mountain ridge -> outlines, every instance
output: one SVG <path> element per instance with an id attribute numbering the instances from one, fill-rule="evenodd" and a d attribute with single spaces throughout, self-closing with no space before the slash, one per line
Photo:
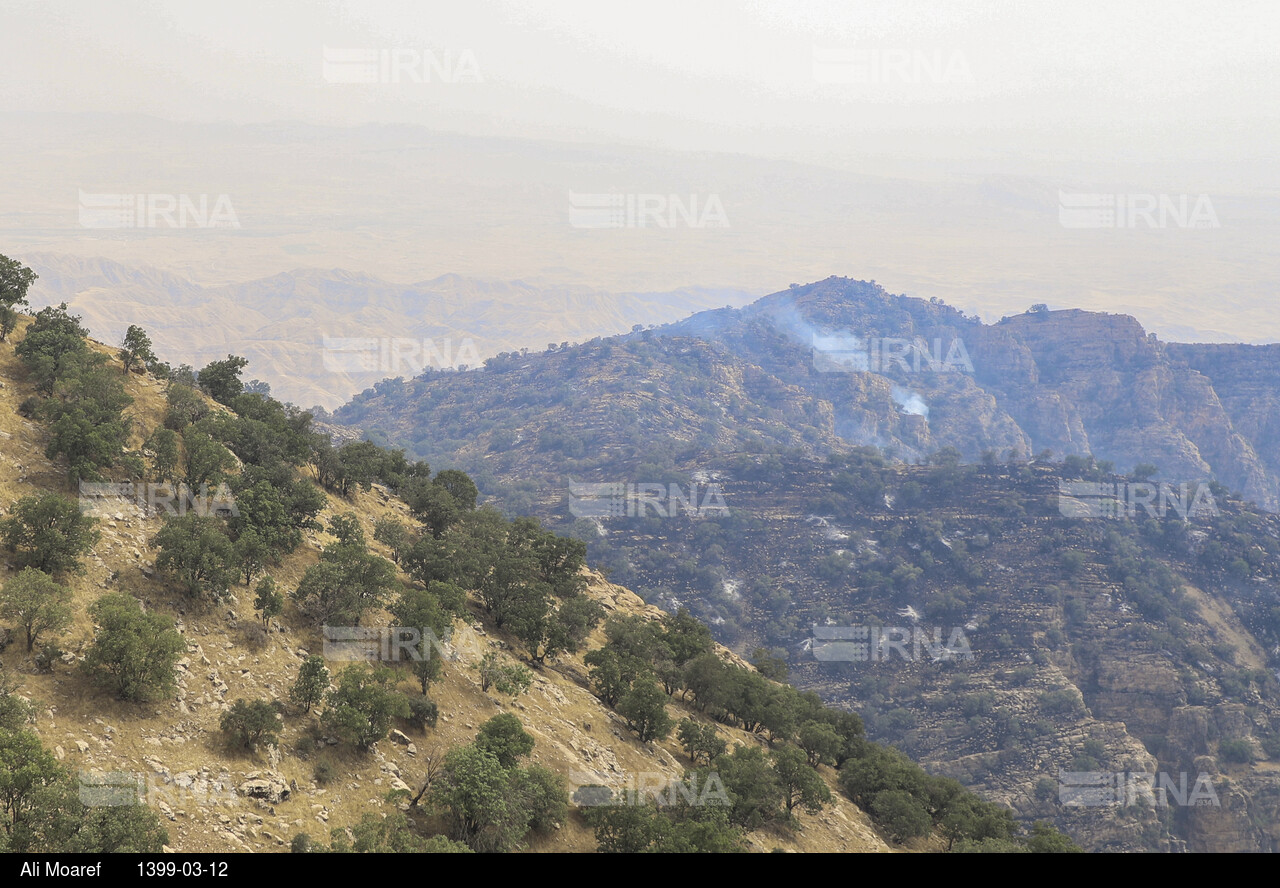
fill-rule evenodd
<path id="1" fill-rule="evenodd" d="M 664 293 L 615 293 L 579 285 L 545 286 L 448 274 L 403 285 L 363 272 L 305 267 L 237 284 L 203 286 L 155 267 L 135 267 L 108 260 L 42 253 L 27 257 L 39 277 L 28 295 L 34 308 L 67 302 L 104 341 L 116 340 L 131 323 L 147 327 L 159 348 L 174 361 L 199 366 L 233 352 L 251 357 L 257 374 L 283 399 L 304 406 L 335 407 L 366 386 L 388 376 L 414 376 L 426 366 L 442 368 L 474 364 L 502 349 L 542 347 L 549 341 L 577 340 L 682 316 L 695 308 L 743 301 L 747 295 L 737 290 L 691 287 Z"/>
<path id="2" fill-rule="evenodd" d="M 712 346 L 704 361 L 748 378 L 760 374 L 807 405 L 798 413 L 831 411 L 832 419 L 801 426 L 823 443 L 808 450 L 819 455 L 836 442 L 894 448 L 905 459 L 920 459 L 939 448 L 954 447 L 972 462 L 985 450 L 1091 455 L 1124 468 L 1154 461 L 1167 477 L 1190 481 L 1212 476 L 1271 510 L 1280 509 L 1280 440 L 1264 433 L 1280 424 L 1276 401 L 1268 400 L 1263 418 L 1250 420 L 1246 408 L 1262 384 L 1280 385 L 1273 346 L 1241 345 L 1207 349 L 1159 341 L 1132 316 L 1075 310 L 1030 312 L 986 324 L 940 302 L 889 294 L 874 283 L 833 278 L 769 295 L 741 309 L 715 309 L 659 328 L 592 341 L 623 346 L 685 336 Z M 930 360 L 914 367 L 886 352 L 881 373 L 823 366 L 812 338 L 822 333 L 853 337 L 866 367 L 868 339 L 900 351 L 918 338 L 945 349 L 932 358 L 942 358 L 959 343 L 973 372 L 931 372 Z M 412 421 L 377 406 L 387 400 L 371 388 L 333 413 L 338 422 L 380 431 L 413 450 L 426 440 L 415 434 Z M 521 363 L 561 365 L 564 379 L 575 380 L 574 361 L 589 360 L 594 344 L 522 356 Z M 396 392 L 476 388 L 474 380 L 435 375 L 385 388 Z M 482 447 L 433 454 L 480 470 Z M 935 413 L 916 418 L 899 403 L 912 395 Z M 588 434 L 606 433 L 565 416 L 558 424 Z M 489 362 L 484 373 L 514 366 L 508 356 Z M 1215 382 L 1231 392 L 1229 412 L 1214 389 Z M 1239 390 L 1230 373 L 1254 378 L 1251 387 Z M 724 416 L 729 429 L 756 421 L 743 417 Z M 699 370 L 672 369 L 697 385 Z M 690 437 L 695 430 L 687 425 L 680 437 Z"/>

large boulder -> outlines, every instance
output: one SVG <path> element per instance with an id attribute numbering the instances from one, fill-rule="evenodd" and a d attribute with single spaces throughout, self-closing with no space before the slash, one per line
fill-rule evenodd
<path id="1" fill-rule="evenodd" d="M 263 800 L 273 804 L 286 800 L 291 796 L 291 790 L 289 784 L 282 776 L 274 773 L 262 774 L 250 774 L 248 779 L 238 787 L 238 792 L 248 797 Z"/>

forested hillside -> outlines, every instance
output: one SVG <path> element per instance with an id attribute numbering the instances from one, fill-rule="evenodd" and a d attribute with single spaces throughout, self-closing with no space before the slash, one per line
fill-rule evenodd
<path id="1" fill-rule="evenodd" d="M 360 441 L 335 446 L 306 413 L 244 386 L 245 359 L 233 355 L 198 370 L 161 363 L 142 328 L 129 328 L 122 349 L 100 346 L 63 306 L 19 316 L 30 274 L 5 259 L 0 428 L 3 568 L 1 575 L 0 791 L 6 800 L 0 842 L 5 851 L 224 850 L 488 851 L 533 850 L 669 851 L 938 849 L 975 850 L 1071 850 L 1070 840 L 1048 827 L 1021 830 L 1008 813 L 866 738 L 859 716 L 767 678 L 713 642 L 709 630 L 683 610 L 667 616 L 586 569 L 586 544 L 485 506 L 469 476 Z"/>

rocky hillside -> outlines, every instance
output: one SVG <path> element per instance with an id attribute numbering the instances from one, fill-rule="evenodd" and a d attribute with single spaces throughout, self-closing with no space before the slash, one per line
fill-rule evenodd
<path id="1" fill-rule="evenodd" d="M 721 491 L 725 514 L 601 518 L 591 553 L 621 579 L 664 607 L 691 606 L 740 652 L 770 647 L 789 662 L 791 682 L 862 712 L 869 734 L 1032 820 L 1053 820 L 1091 850 L 1275 850 L 1280 796 L 1280 621 L 1280 520 L 1222 496 L 1217 517 L 1190 521 L 1065 518 L 1060 511 L 1061 467 L 1049 464 L 893 467 L 869 458 L 781 462 L 766 456 L 730 459 L 697 468 Z M 1064 803 L 1062 772 L 1167 774 L 1180 788 L 1167 805 L 1076 806 Z M 868 645 L 852 655 L 830 636 Z M 876 655 L 871 628 L 889 641 Z M 1204 805 L 1188 804 L 1200 779 Z M 860 635 L 837 634 L 841 627 L 862 627 Z"/>
<path id="2" fill-rule="evenodd" d="M 949 446 L 974 463 L 985 452 L 1092 456 L 1125 471 L 1141 463 L 1154 463 L 1168 480 L 1215 479 L 1267 509 L 1280 509 L 1280 467 L 1273 400 L 1280 386 L 1274 346 L 1162 344 L 1131 317 L 1073 310 L 1030 312 L 987 325 L 939 302 L 888 294 L 874 283 L 832 278 L 761 299 L 746 308 L 709 311 L 666 327 L 535 354 L 500 356 L 476 374 L 431 374 L 406 382 L 384 381 L 336 412 L 337 421 L 381 434 L 402 447 L 499 482 L 553 476 L 552 484 L 591 469 L 626 478 L 634 465 L 715 452 L 788 448 L 819 456 L 849 445 L 877 446 L 909 463 Z M 481 432 L 463 435 L 463 419 L 475 405 L 484 408 Z"/>
<path id="3" fill-rule="evenodd" d="M 535 670 L 530 691 L 513 699 L 483 692 L 474 666 L 489 652 L 509 663 L 518 661 L 513 646 L 472 601 L 473 616 L 453 636 L 443 679 L 431 688 L 441 715 L 434 729 L 397 731 L 365 755 L 326 737 L 315 714 L 288 709 L 279 746 L 256 753 L 230 751 L 218 723 L 234 699 L 284 701 L 305 655 L 322 650 L 320 632 L 288 606 L 263 634 L 247 587 L 239 584 L 223 602 L 202 609 L 155 571 L 152 540 L 162 521 L 139 514 L 131 501 L 97 501 L 101 539 L 88 554 L 85 574 L 66 578 L 74 592 L 74 622 L 61 645 L 67 652 L 48 669 L 40 668 L 16 634 L 9 635 L 0 663 L 39 710 L 34 729 L 47 747 L 87 785 L 121 772 L 144 782 L 148 804 L 161 815 L 173 851 L 284 851 L 299 832 L 327 840 L 332 829 L 357 825 L 362 815 L 406 805 L 387 794 L 398 789 L 417 793 L 431 764 L 451 748 L 472 741 L 480 724 L 497 713 L 512 712 L 537 741 L 530 759 L 565 777 L 570 787 L 587 781 L 621 788 L 680 778 L 688 764 L 676 738 L 644 744 L 589 689 L 581 656 L 564 655 Z M 172 616 L 186 644 L 175 698 L 149 704 L 119 702 L 95 689 L 77 666 L 93 633 L 87 607 L 111 590 L 136 596 L 148 611 Z M 30 321 L 26 319 L 0 351 L 0 497 L 6 510 L 20 497 L 48 490 L 66 491 L 65 467 L 43 457 L 49 434 L 38 422 L 19 416 L 19 405 L 34 393 L 13 350 Z M 818 815 L 801 814 L 802 830 L 761 829 L 749 834 L 749 844 L 756 850 L 883 851 L 890 848 L 865 813 L 836 791 L 834 802 Z M 342 500 L 329 494 L 320 517 L 325 526 L 337 514 L 355 511 L 370 540 L 378 518 L 407 515 L 405 504 L 377 486 Z M 134 372 L 125 379 L 137 430 L 158 426 L 166 405 L 159 380 Z M 532 851 L 594 851 L 596 841 L 580 814 L 572 813 L 554 832 L 532 840 Z M 591 573 L 586 592 L 611 614 L 659 615 L 635 595 Z M 282 586 L 292 589 L 332 536 L 309 530 L 302 546 L 272 572 Z M 731 744 L 764 745 L 759 735 L 722 725 L 715 729 Z M 711 723 L 689 705 L 672 699 L 671 715 Z M 15 576 L 15 565 L 0 558 L 0 585 Z M 939 839 L 914 839 L 906 847 L 935 848 Z M 823 766 L 823 777 L 834 787 L 834 771 Z M 417 682 L 406 673 L 400 681 L 406 689 Z M 589 642 L 603 641 L 599 628 Z"/>
<path id="4" fill-rule="evenodd" d="M 1280 388 L 1275 346 L 1162 344 L 1131 317 L 1076 311 L 1033 311 L 987 325 L 936 302 L 890 296 L 871 283 L 832 279 L 765 298 L 745 309 L 707 312 L 670 327 L 536 355 L 497 357 L 482 372 L 384 382 L 337 413 L 337 418 L 434 460 L 468 470 L 512 511 L 537 515 L 590 541 L 592 560 L 663 608 L 690 606 L 742 655 L 762 645 L 786 652 L 796 684 L 865 713 L 869 732 L 1033 820 L 1051 818 L 1093 849 L 1274 850 L 1280 761 L 1278 551 L 1277 499 L 1275 402 Z M 972 662 L 832 663 L 813 655 L 826 625 L 961 631 L 972 645 Z M 1185 774 L 1184 803 L 1201 775 L 1216 790 L 1217 803 L 1088 808 L 1063 803 L 1061 773 Z M 1215 512 L 1184 520 L 1171 510 L 1090 521 L 1064 511 L 1061 484 L 1141 485 L 1151 478 L 1166 489 L 1215 490 Z M 649 504 L 594 512 L 577 484 L 610 484 L 633 505 L 643 484 Z M 464 434 L 461 417 L 483 416 L 478 434 Z M 696 508 L 714 485 L 713 512 Z M 918 337 L 929 354 L 902 349 Z M 695 509 L 676 504 L 693 493 Z"/>

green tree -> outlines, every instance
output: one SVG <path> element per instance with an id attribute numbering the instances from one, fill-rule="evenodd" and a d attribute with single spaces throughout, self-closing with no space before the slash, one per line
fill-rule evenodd
<path id="1" fill-rule="evenodd" d="M 309 712 L 312 707 L 322 702 L 329 688 L 330 674 L 321 656 L 309 655 L 300 666 L 298 677 L 290 692 L 291 701 L 304 707 L 304 712 Z"/>
<path id="2" fill-rule="evenodd" d="M 714 725 L 702 725 L 687 718 L 681 720 L 676 733 L 691 762 L 695 765 L 699 764 L 699 760 L 708 765 L 717 757 L 725 753 L 727 744 L 718 734 Z"/>
<path id="3" fill-rule="evenodd" d="M 329 692 L 322 721 L 335 735 L 365 751 L 387 736 L 395 718 L 407 718 L 410 713 L 406 699 L 392 688 L 395 675 L 392 670 L 382 667 L 372 669 L 354 664 L 344 669 L 338 676 L 336 689 Z"/>
<path id="4" fill-rule="evenodd" d="M 16 553 L 18 567 L 34 567 L 48 574 L 85 572 L 79 559 L 99 541 L 100 533 L 93 528 L 97 520 L 82 513 L 77 503 L 55 493 L 48 492 L 22 497 L 11 506 L 9 518 L 0 521 L 0 535 L 9 551 Z"/>
<path id="5" fill-rule="evenodd" d="M 502 694 L 513 697 L 520 696 L 532 683 L 532 674 L 524 667 L 518 664 L 504 665 L 496 653 L 486 653 L 477 667 L 483 691 L 487 692 L 491 685 Z"/>
<path id="6" fill-rule="evenodd" d="M 238 564 L 240 574 L 244 577 L 245 585 L 250 587 L 254 577 L 264 569 L 272 558 L 273 551 L 270 545 L 258 533 L 256 529 L 251 526 L 244 529 L 234 543 L 235 560 Z"/>
<path id="7" fill-rule="evenodd" d="M 25 729 L 28 725 L 34 722 L 36 711 L 32 704 L 16 694 L 19 684 L 6 673 L 2 663 L 0 663 L 0 731 L 17 731 Z"/>
<path id="8" fill-rule="evenodd" d="M 956 781 L 934 778 L 931 796 L 934 821 L 938 823 L 951 851 L 958 842 L 967 842 L 993 840 L 1005 841 L 1012 838 L 1016 830 L 1016 824 L 1011 811 L 981 800 Z"/>
<path id="9" fill-rule="evenodd" d="M 835 765 L 844 743 L 832 725 L 816 721 L 809 721 L 800 726 L 798 743 L 805 752 L 811 765 L 815 767 L 822 763 Z"/>
<path id="10" fill-rule="evenodd" d="M 804 707 L 799 694 L 795 689 L 787 685 L 768 685 L 756 675 L 752 683 L 761 691 L 764 699 L 759 718 L 759 725 L 767 731 L 769 743 L 771 747 L 779 741 L 793 739 Z"/>
<path id="11" fill-rule="evenodd" d="M 1086 561 L 1084 553 L 1078 550 L 1071 549 L 1062 553 L 1059 558 L 1059 562 L 1064 572 L 1068 576 L 1075 576 L 1083 567 Z"/>
<path id="12" fill-rule="evenodd" d="M 367 551 L 367 544 L 362 525 L 357 515 L 351 511 L 333 517 L 330 523 L 329 530 L 331 534 L 337 538 L 337 542 L 332 548 L 342 547 L 361 552 Z"/>
<path id="13" fill-rule="evenodd" d="M 705 712 L 709 709 L 713 711 L 721 708 L 728 702 L 731 682 L 731 669 L 713 653 L 708 652 L 696 657 L 687 664 L 684 673 L 684 682 L 687 690 L 692 692 L 699 710 Z"/>
<path id="14" fill-rule="evenodd" d="M 233 399 L 243 392 L 243 384 L 239 376 L 248 363 L 248 359 L 239 356 L 229 355 L 225 360 L 212 362 L 198 372 L 197 379 L 200 387 L 219 403 L 230 406 Z"/>
<path id="15" fill-rule="evenodd" d="M 50 435 L 44 454 L 51 459 L 62 457 L 67 460 L 69 481 L 73 484 L 83 479 L 102 480 L 99 470 L 122 462 L 121 452 L 127 443 L 130 429 L 121 412 L 132 403 L 119 378 L 105 368 L 106 356 L 87 348 L 66 354 L 59 362 L 50 398 L 40 406 L 39 415 L 47 424 Z"/>
<path id="16" fill-rule="evenodd" d="M 641 742 L 647 742 L 664 739 L 671 731 L 673 723 L 666 711 L 665 705 L 667 698 L 660 688 L 650 680 L 638 680 L 618 701 L 616 711 L 626 720 L 628 727 L 636 733 Z"/>
<path id="17" fill-rule="evenodd" d="M 840 771 L 840 783 L 847 795 L 862 807 L 869 809 L 873 797 L 881 791 L 901 790 L 918 797 L 924 795 L 925 776 L 918 766 L 895 749 L 869 743 L 863 740 L 854 744 L 853 754 L 842 765 Z"/>
<path id="18" fill-rule="evenodd" d="M 387 517 L 376 520 L 374 531 L 374 539 L 390 548 L 393 563 L 399 564 L 401 555 L 409 546 L 411 542 L 408 526 L 392 518 Z"/>
<path id="19" fill-rule="evenodd" d="M 27 730 L 0 730 L 0 814 L 5 833 L 12 838 L 15 832 L 20 830 L 24 821 L 33 815 L 45 790 L 53 788 L 65 778 L 63 770 L 54 756 L 43 747 L 39 737 Z M 17 846 L 9 850 L 21 850 L 21 842 Z"/>
<path id="20" fill-rule="evenodd" d="M 505 852 L 516 847 L 527 831 L 530 818 L 526 800 L 513 790 L 512 772 L 502 766 L 494 753 L 472 744 L 451 749 L 446 756 L 439 777 L 432 783 L 429 796 L 432 808 L 446 818 L 453 838 L 464 843 L 477 852 Z"/>
<path id="21" fill-rule="evenodd" d="M 448 638 L 452 634 L 453 614 L 444 607 L 435 593 L 429 589 L 407 588 L 402 591 L 389 609 L 401 627 L 418 629 L 422 633 L 423 639 L 421 653 L 425 654 L 429 648 Z"/>
<path id="22" fill-rule="evenodd" d="M 162 427 L 155 430 L 144 445 L 144 450 L 151 454 L 151 475 L 154 480 L 161 482 L 172 482 L 176 480 L 176 471 L 179 459 L 179 437 L 173 430 Z"/>
<path id="23" fill-rule="evenodd" d="M 720 786 L 714 777 L 703 772 L 703 781 L 690 788 L 703 787 L 700 797 L 695 801 L 677 793 L 662 810 L 662 816 L 670 826 L 661 830 L 651 850 L 658 853 L 736 853 L 746 850 L 745 838 L 740 830 L 731 823 L 727 797 L 711 788 Z M 690 775 L 686 775 L 686 782 L 691 780 Z"/>
<path id="24" fill-rule="evenodd" d="M 229 709 L 224 711 L 220 719 L 220 728 L 233 747 L 254 750 L 260 745 L 264 745 L 274 747 L 278 745 L 278 737 L 281 726 L 281 719 L 274 706 L 266 701 L 249 702 L 238 698 Z"/>
<path id="25" fill-rule="evenodd" d="M 766 648 L 761 647 L 754 650 L 751 661 L 761 675 L 769 679 L 780 682 L 785 682 L 788 675 L 788 665 L 785 656 L 779 656 L 774 652 Z"/>
<path id="26" fill-rule="evenodd" d="M 39 393 L 47 396 L 53 394 L 54 386 L 68 357 L 80 355 L 88 350 L 85 340 L 89 331 L 80 324 L 80 318 L 69 314 L 66 304 L 62 302 L 58 307 L 49 306 L 37 312 L 34 321 L 27 328 L 23 340 L 15 347 L 15 353 L 23 362 L 32 375 Z"/>
<path id="27" fill-rule="evenodd" d="M 518 760 L 532 752 L 535 742 L 533 736 L 526 732 L 518 717 L 510 713 L 503 713 L 491 718 L 481 725 L 475 741 L 476 746 L 493 754 L 504 768 L 512 768 L 517 764 Z"/>
<path id="28" fill-rule="evenodd" d="M 412 513 L 428 530 L 438 540 L 459 517 L 460 509 L 458 503 L 444 486 L 434 484 L 424 479 L 419 478 L 413 480 L 399 495 L 408 504 Z"/>
<path id="29" fill-rule="evenodd" d="M 729 815 L 731 822 L 750 831 L 781 818 L 784 793 L 777 774 L 759 747 L 744 747 L 736 748 L 733 753 L 717 757 L 714 767 L 722 782 L 731 803 Z"/>
<path id="30" fill-rule="evenodd" d="M 74 485 L 83 480 L 101 481 L 104 477 L 99 470 L 110 467 L 121 461 L 121 452 L 127 434 L 124 422 L 118 418 L 102 422 L 95 421 L 90 414 L 79 405 L 60 405 L 57 417 L 48 425 L 50 437 L 45 453 L 49 459 L 65 458 L 67 462 L 67 478 Z"/>
<path id="31" fill-rule="evenodd" d="M 545 834 L 565 821 L 568 811 L 568 794 L 562 777 L 554 772 L 537 764 L 532 764 L 527 767 L 513 769 L 513 790 L 527 814 L 528 829 Z"/>
<path id="32" fill-rule="evenodd" d="M 531 561 L 538 580 L 547 586 L 555 597 L 566 600 L 582 593 L 586 584 L 579 572 L 585 564 L 586 547 L 584 541 L 559 536 L 543 528 L 537 519 L 529 517 L 520 517 L 511 522 L 508 537 L 508 549 L 519 558 Z"/>
<path id="33" fill-rule="evenodd" d="M 290 469 L 281 465 L 282 471 L 267 471 L 250 467 L 238 478 L 233 479 L 237 514 L 228 519 L 229 528 L 240 536 L 250 529 L 269 547 L 272 561 L 295 550 L 301 542 L 303 529 L 317 527 L 313 517 L 324 504 L 323 494 L 308 481 L 291 477 Z"/>
<path id="34" fill-rule="evenodd" d="M 842 746 L 836 758 L 836 766 L 839 767 L 861 750 L 865 741 L 865 732 L 862 720 L 856 713 L 840 711 L 826 710 L 825 716 L 835 729 L 842 742 Z"/>
<path id="35" fill-rule="evenodd" d="M 630 690 L 632 678 L 623 668 L 623 662 L 616 651 L 607 646 L 589 652 L 584 657 L 584 664 L 590 668 L 588 674 L 597 695 L 607 706 L 615 707 L 624 694 Z"/>
<path id="36" fill-rule="evenodd" d="M 410 711 L 408 719 L 418 730 L 423 731 L 430 727 L 435 727 L 438 721 L 439 711 L 438 705 L 425 696 L 407 696 L 407 701 Z"/>
<path id="37" fill-rule="evenodd" d="M 283 610 L 284 599 L 272 575 L 266 575 L 257 583 L 254 607 L 259 613 L 264 625 L 269 625 L 271 619 L 281 614 Z"/>
<path id="38" fill-rule="evenodd" d="M 152 544 L 160 549 L 154 563 L 158 570 L 171 572 L 182 585 L 190 597 L 220 599 L 236 581 L 239 571 L 236 549 L 226 532 L 224 523 L 220 519 L 192 514 L 168 517 L 160 531 L 153 537 Z"/>
<path id="39" fill-rule="evenodd" d="M 356 626 L 367 611 L 380 606 L 385 597 L 395 586 L 394 566 L 377 556 L 342 562 L 325 560 L 309 567 L 293 596 L 301 611 L 319 624 Z"/>
<path id="40" fill-rule="evenodd" d="M 327 485 L 344 497 L 349 495 L 352 484 L 356 484 L 366 490 L 370 489 L 373 483 L 379 476 L 383 461 L 383 451 L 371 441 L 352 441 L 332 453 L 325 463 Z"/>
<path id="41" fill-rule="evenodd" d="M 192 386 L 175 381 L 171 383 L 166 393 L 168 408 L 165 419 L 164 427 L 181 434 L 191 425 L 205 418 L 211 412 L 207 400 Z"/>
<path id="42" fill-rule="evenodd" d="M 152 349 L 152 342 L 144 329 L 136 325 L 130 325 L 125 334 L 120 355 L 123 366 L 123 372 L 126 374 L 136 366 L 142 367 L 154 364 L 157 359 Z"/>
<path id="43" fill-rule="evenodd" d="M 47 853 L 56 850 L 80 854 L 92 853 L 159 854 L 169 841 L 168 833 L 160 824 L 158 815 L 139 799 L 123 804 L 114 803 L 108 806 L 86 805 L 83 800 L 86 794 L 84 777 L 78 783 L 69 776 L 42 800 L 39 822 L 34 824 L 27 841 L 28 849 Z"/>
<path id="44" fill-rule="evenodd" d="M 33 271 L 17 261 L 0 255 L 0 342 L 4 342 L 9 334 L 16 326 L 18 316 L 17 307 L 27 307 L 27 293 L 30 287 L 38 277 Z"/>
<path id="45" fill-rule="evenodd" d="M 433 480 L 433 484 L 445 490 L 454 501 L 458 509 L 469 512 L 475 508 L 478 497 L 478 489 L 470 477 L 464 472 L 450 469 L 439 472 Z"/>
<path id="46" fill-rule="evenodd" d="M 60 635 L 72 624 L 72 591 L 37 569 L 28 567 L 24 569 L 0 587 L 0 618 L 12 620 L 25 632 L 27 652 L 31 652 L 38 637 L 42 634 Z"/>
<path id="47" fill-rule="evenodd" d="M 507 624 L 513 634 L 522 641 L 534 661 L 542 664 L 548 656 L 554 657 L 565 652 L 576 652 L 603 616 L 603 608 L 594 600 L 584 595 L 575 595 L 554 608 L 545 593 L 546 586 L 539 585 L 529 589 L 529 594 L 506 606 Z"/>
<path id="48" fill-rule="evenodd" d="M 137 599 L 122 593 L 109 593 L 99 599 L 88 609 L 98 628 L 81 666 L 85 674 L 96 684 L 125 700 L 138 701 L 172 695 L 176 688 L 175 663 L 187 649 L 187 642 L 174 628 L 172 619 L 156 613 L 144 613 Z"/>
<path id="49" fill-rule="evenodd" d="M 0 342 L 6 342 L 8 336 L 16 327 L 20 316 L 18 311 L 11 306 L 0 304 Z"/>
<path id="50" fill-rule="evenodd" d="M 502 629 L 513 616 L 525 627 L 536 620 L 545 618 L 551 599 L 551 589 L 536 576 L 532 558 L 507 549 L 495 557 L 490 570 L 482 576 L 478 585 L 481 602 L 498 627 Z"/>
<path id="51" fill-rule="evenodd" d="M 416 629 L 421 636 L 412 661 L 412 670 L 420 682 L 423 695 L 427 694 L 429 684 L 441 677 L 443 664 L 440 651 L 440 642 L 448 638 L 451 632 L 453 616 L 442 607 L 435 594 L 425 589 L 411 588 L 403 591 L 390 609 L 399 627 Z"/>
<path id="52" fill-rule="evenodd" d="M 1026 842 L 1027 849 L 1033 853 L 1082 853 L 1083 849 L 1078 846 L 1070 837 L 1060 832 L 1051 824 L 1039 821 L 1033 824 L 1031 833 Z"/>
<path id="53" fill-rule="evenodd" d="M 1242 739 L 1224 739 L 1219 742 L 1219 757 L 1225 761 L 1235 763 L 1252 763 L 1254 755 L 1252 744 L 1248 740 Z"/>
<path id="54" fill-rule="evenodd" d="M 38 279 L 38 275 L 18 261 L 5 256 L 0 255 L 0 304 L 11 307 L 26 305 L 28 289 Z"/>
<path id="55" fill-rule="evenodd" d="M 885 790 L 874 795 L 871 800 L 870 811 L 877 823 L 884 827 L 894 841 L 900 843 L 910 838 L 927 835 L 932 830 L 932 822 L 929 813 L 921 802 L 912 794 L 902 790 Z"/>
<path id="56" fill-rule="evenodd" d="M 773 766 L 783 793 L 783 799 L 788 815 L 792 815 L 795 807 L 800 804 L 809 813 L 816 813 L 831 801 L 831 794 L 825 782 L 809 763 L 804 751 L 794 746 L 788 745 L 772 752 Z"/>
<path id="57" fill-rule="evenodd" d="M 322 550 L 320 563 L 310 566 L 293 594 L 301 610 L 319 623 L 335 625 L 358 625 L 362 616 L 370 610 L 382 606 L 385 601 L 399 586 L 395 566 L 389 561 L 369 552 L 359 522 L 353 514 L 334 517 L 330 528 L 339 539 Z"/>
<path id="58" fill-rule="evenodd" d="M 594 832 L 598 851 L 602 853 L 638 853 L 648 851 L 670 830 L 670 823 L 658 810 L 656 803 L 651 799 L 647 799 L 638 804 L 628 804 L 626 799 L 615 797 L 607 787 L 582 787 L 574 798 L 584 797 L 583 790 L 598 790 L 608 794 L 609 798 L 604 804 L 589 804 L 584 813 L 585 819 Z"/>
<path id="59" fill-rule="evenodd" d="M 309 567 L 292 595 L 300 611 L 319 625 L 358 625 L 361 616 L 366 610 L 357 590 L 352 587 L 348 579 L 347 571 L 337 564 L 322 561 Z"/>
<path id="60" fill-rule="evenodd" d="M 235 458 L 224 446 L 207 433 L 193 426 L 189 426 L 184 432 L 183 437 L 185 452 L 185 482 L 194 490 L 203 484 L 216 483 L 225 480 L 226 474 L 235 464 Z"/>
<path id="61" fill-rule="evenodd" d="M 453 842 L 442 836 L 422 837 L 416 833 L 407 817 L 400 810 L 382 815 L 367 813 L 363 814 L 359 823 L 350 828 L 351 839 L 344 828 L 335 828 L 331 831 L 332 843 L 328 850 L 332 852 L 347 853 L 417 854 L 426 853 L 471 853 L 471 849 L 460 843 Z M 294 839 L 306 838 L 298 850 L 305 852 L 318 850 L 304 833 Z"/>

